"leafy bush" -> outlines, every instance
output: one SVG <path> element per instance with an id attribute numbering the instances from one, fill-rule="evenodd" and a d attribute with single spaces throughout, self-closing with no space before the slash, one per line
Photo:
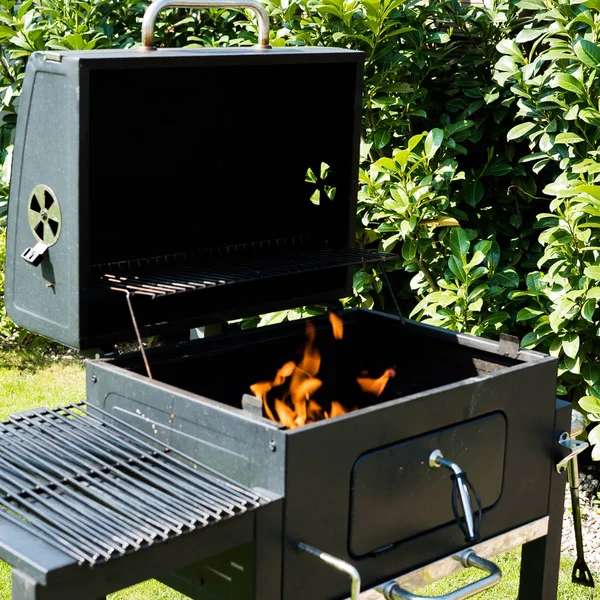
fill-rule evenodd
<path id="1" fill-rule="evenodd" d="M 568 4 L 557 0 L 520 2 L 522 7 L 531 10 L 530 22 L 502 46 L 503 56 L 497 64 L 495 77 L 500 85 L 509 86 L 518 107 L 520 122 L 508 132 L 508 139 L 523 140 L 530 152 L 521 158 L 537 176 L 549 170 L 549 182 L 542 192 L 552 199 L 548 211 L 537 214 L 537 226 L 541 231 L 538 239 L 545 248 L 537 263 L 537 269 L 527 274 L 527 289 L 511 295 L 520 308 L 516 319 L 527 322 L 532 330 L 523 340 L 526 346 L 537 347 L 559 357 L 560 393 L 578 402 L 592 421 L 600 421 L 600 374 L 598 333 L 600 320 L 597 304 L 600 293 L 600 268 L 597 264 L 600 254 L 600 163 L 598 156 L 600 145 L 600 114 L 597 103 L 600 92 L 597 70 L 600 65 L 600 50 L 598 46 L 600 3 L 596 0 Z M 594 459 L 600 459 L 600 425 L 590 431 Z"/>
<path id="2" fill-rule="evenodd" d="M 599 132 L 600 0 L 486 0 L 483 6 L 464 6 L 454 0 L 269 0 L 272 45 L 330 45 L 358 49 L 366 53 L 357 239 L 360 246 L 399 253 L 399 260 L 385 266 L 405 311 L 426 322 L 479 335 L 495 335 L 502 330 L 523 336 L 524 345 L 548 351 L 560 358 L 560 393 L 579 403 L 592 420 L 600 421 L 600 366 L 598 359 L 600 268 L 596 265 L 600 249 Z M 5 214 L 11 139 L 26 58 L 33 50 L 131 47 L 140 39 L 140 22 L 146 4 L 133 0 L 73 1 L 53 0 L 0 0 L 0 161 L 5 165 L 0 180 L 0 226 Z M 254 43 L 257 27 L 246 14 L 224 9 L 199 13 L 166 10 L 158 19 L 156 37 L 169 46 L 241 45 Z M 386 298 L 378 272 L 371 269 L 355 273 L 353 297 L 345 301 L 346 305 L 382 306 Z M 246 321 L 245 327 L 318 313 L 319 306 L 280 312 Z M 600 425 L 590 433 L 592 442 L 600 442 Z M 0 304 L 0 335 L 7 322 Z"/>

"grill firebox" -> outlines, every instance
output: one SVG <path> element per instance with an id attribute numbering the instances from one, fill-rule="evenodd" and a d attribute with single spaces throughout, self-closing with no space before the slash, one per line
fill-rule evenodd
<path id="1" fill-rule="evenodd" d="M 444 331 L 379 313 L 361 310 L 344 313 L 345 340 L 335 341 L 327 317 L 314 319 L 322 362 L 323 395 L 360 410 L 291 430 L 242 408 L 242 398 L 253 381 L 270 378 L 283 361 L 296 359 L 304 343 L 304 321 L 205 339 L 146 353 L 154 379 L 148 379 L 140 354 L 88 364 L 88 401 L 193 456 L 249 487 L 268 489 L 285 497 L 283 524 L 283 599 L 290 600 L 305 598 L 340 599 L 347 596 L 347 580 L 294 549 L 300 540 L 349 562 L 360 571 L 364 587 L 372 587 L 388 577 L 432 562 L 468 546 L 451 512 L 452 481 L 447 474 L 428 467 L 429 454 L 438 447 L 464 469 L 483 502 L 481 539 L 487 539 L 547 515 L 554 439 L 555 359 L 523 350 L 514 359 L 503 355 L 497 343 Z M 399 371 L 380 398 L 362 395 L 350 372 L 380 372 L 392 364 Z"/>

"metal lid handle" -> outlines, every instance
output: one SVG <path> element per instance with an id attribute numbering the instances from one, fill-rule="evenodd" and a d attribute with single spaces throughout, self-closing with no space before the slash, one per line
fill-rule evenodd
<path id="1" fill-rule="evenodd" d="M 254 11 L 258 17 L 259 34 L 259 38 L 257 46 L 263 48 L 269 48 L 269 28 L 268 13 L 262 4 L 257 0 L 154 0 L 147 9 L 144 15 L 142 23 L 142 45 L 141 49 L 146 50 L 154 49 L 154 27 L 157 16 L 163 10 L 167 8 L 231 8 L 248 9 Z"/>

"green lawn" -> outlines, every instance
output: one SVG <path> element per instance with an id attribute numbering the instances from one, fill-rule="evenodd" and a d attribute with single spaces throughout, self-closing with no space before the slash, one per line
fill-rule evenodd
<path id="1" fill-rule="evenodd" d="M 83 367 L 78 361 L 48 358 L 39 352 L 21 353 L 0 350 L 0 417 L 4 418 L 12 413 L 40 406 L 53 406 L 81 400 L 86 392 Z M 504 575 L 502 582 L 494 588 L 478 596 L 482 600 L 505 600 L 517 598 L 520 556 L 518 549 L 496 557 Z M 182 600 L 187 598 L 155 581 L 149 581 L 111 595 L 111 600 Z M 561 576 L 558 596 L 559 600 L 600 600 L 600 592 L 573 585 L 570 580 L 572 561 L 565 557 L 562 562 Z M 465 571 L 418 592 L 422 594 L 440 595 L 462 586 L 479 576 L 471 571 Z M 0 600 L 10 600 L 10 568 L 0 561 Z"/>

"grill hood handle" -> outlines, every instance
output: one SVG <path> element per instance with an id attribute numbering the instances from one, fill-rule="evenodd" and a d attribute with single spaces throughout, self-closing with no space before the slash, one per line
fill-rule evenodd
<path id="1" fill-rule="evenodd" d="M 264 6 L 257 0 L 154 0 L 150 5 L 145 12 L 142 23 L 142 50 L 154 50 L 154 27 L 157 16 L 163 10 L 169 8 L 229 8 L 248 9 L 254 11 L 258 17 L 259 37 L 257 46 L 261 48 L 270 48 L 269 41 L 269 27 L 268 14 Z"/>

